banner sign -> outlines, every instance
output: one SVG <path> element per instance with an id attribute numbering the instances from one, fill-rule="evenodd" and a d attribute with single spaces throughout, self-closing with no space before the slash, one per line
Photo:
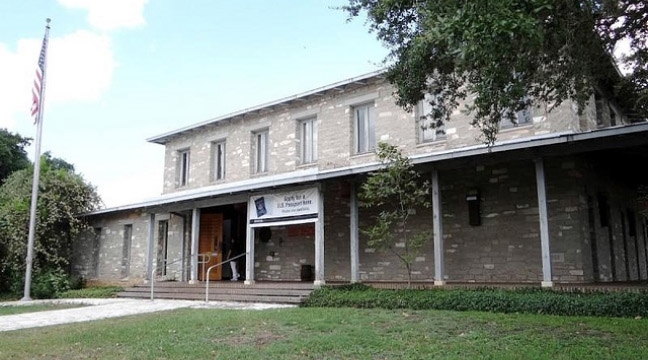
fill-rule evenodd
<path id="1" fill-rule="evenodd" d="M 299 223 L 312 222 L 317 221 L 319 205 L 319 194 L 317 188 L 307 188 L 307 189 L 254 196 L 251 196 L 248 205 L 248 209 L 250 220 L 250 224 L 262 224 L 282 222 Z"/>

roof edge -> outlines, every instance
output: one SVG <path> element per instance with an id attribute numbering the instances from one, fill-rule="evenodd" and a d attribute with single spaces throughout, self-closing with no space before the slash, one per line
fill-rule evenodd
<path id="1" fill-rule="evenodd" d="M 205 126 L 214 123 L 246 114 L 252 112 L 257 111 L 308 96 L 323 92 L 356 82 L 376 77 L 386 72 L 385 68 L 347 79 L 300 93 L 272 101 L 247 108 L 190 125 L 154 136 L 146 139 L 147 142 L 164 145 L 172 136 L 191 130 Z"/>
<path id="2" fill-rule="evenodd" d="M 369 163 L 325 170 L 313 169 L 284 173 L 268 177 L 256 179 L 249 179 L 225 185 L 212 186 L 165 194 L 152 199 L 115 207 L 95 210 L 86 214 L 88 216 L 114 212 L 161 206 L 194 199 L 250 191 L 260 188 L 271 186 L 281 186 L 310 181 L 318 181 L 338 177 L 375 171 L 381 166 L 378 162 Z M 555 145 L 568 142 L 579 141 L 643 132 L 648 132 L 648 122 L 637 123 L 593 130 L 581 133 L 570 131 L 553 133 L 536 136 L 497 142 L 489 148 L 485 143 L 456 149 L 444 150 L 432 153 L 418 154 L 411 156 L 414 163 L 418 164 L 481 155 L 485 153 L 511 151 L 525 148 Z"/>

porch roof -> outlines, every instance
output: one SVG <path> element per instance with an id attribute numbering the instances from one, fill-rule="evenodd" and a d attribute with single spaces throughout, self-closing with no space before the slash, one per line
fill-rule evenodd
<path id="1" fill-rule="evenodd" d="M 562 132 L 498 142 L 491 146 L 483 144 L 460 148 L 413 155 L 411 157 L 413 164 L 430 164 L 457 159 L 464 159 L 481 155 L 544 148 L 556 148 L 562 145 L 579 145 L 570 148 L 569 153 L 577 153 L 594 149 L 619 148 L 630 146 L 640 141 L 641 145 L 648 145 L 648 122 L 642 122 L 579 133 L 575 132 Z M 163 195 L 146 201 L 98 210 L 91 212 L 85 215 L 95 215 L 141 208 L 145 209 L 174 204 L 211 198 L 223 195 L 232 195 L 257 191 L 261 189 L 312 182 L 335 178 L 368 173 L 379 169 L 381 165 L 378 161 L 372 163 L 322 170 L 315 168 L 306 169 L 270 176 L 239 181 L 229 184 L 222 184 L 175 192 Z M 564 149 L 559 149 L 561 154 L 565 154 Z"/>

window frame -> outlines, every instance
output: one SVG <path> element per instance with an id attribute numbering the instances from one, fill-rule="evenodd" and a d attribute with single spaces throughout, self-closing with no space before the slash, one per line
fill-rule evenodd
<path id="1" fill-rule="evenodd" d="M 269 150 L 269 129 L 262 129 L 264 130 L 253 131 L 253 140 L 254 148 L 253 146 L 254 160 L 254 174 L 262 174 L 268 172 Z"/>
<path id="2" fill-rule="evenodd" d="M 184 187 L 189 184 L 190 166 L 190 148 L 178 150 L 178 160 L 177 166 L 178 164 L 177 181 L 177 187 Z"/>
<path id="3" fill-rule="evenodd" d="M 519 126 L 524 126 L 533 124 L 533 113 L 532 108 L 534 107 L 530 104 L 523 109 L 516 112 L 516 123 L 514 123 L 507 118 L 506 114 L 513 110 L 507 109 L 502 112 L 502 117 L 500 123 L 500 129 L 508 129 L 515 128 Z M 528 101 L 529 97 L 524 97 L 521 101 Z"/>
<path id="4" fill-rule="evenodd" d="M 368 102 L 370 103 L 359 104 L 352 107 L 353 111 L 354 141 L 354 154 L 362 154 L 374 152 L 376 148 L 376 136 L 375 132 L 376 124 L 376 119 L 375 102 Z M 361 111 L 364 116 L 361 120 L 360 116 Z"/>
<path id="5" fill-rule="evenodd" d="M 226 167 L 227 161 L 226 159 L 227 143 L 225 139 L 214 141 L 211 144 L 211 181 L 215 182 L 224 180 L 226 176 Z"/>
<path id="6" fill-rule="evenodd" d="M 425 123 L 435 121 L 428 115 L 431 110 L 431 106 L 429 104 L 429 95 L 427 93 L 424 98 L 417 103 L 415 110 L 418 143 L 428 143 L 445 140 L 446 138 L 445 124 L 440 127 L 431 127 Z M 427 135 L 434 130 L 433 134 Z M 426 103 L 428 108 L 426 110 Z"/>
<path id="7" fill-rule="evenodd" d="M 316 116 L 314 116 L 298 120 L 299 127 L 300 151 L 300 163 L 303 165 L 317 162 L 318 158 L 318 121 Z"/>

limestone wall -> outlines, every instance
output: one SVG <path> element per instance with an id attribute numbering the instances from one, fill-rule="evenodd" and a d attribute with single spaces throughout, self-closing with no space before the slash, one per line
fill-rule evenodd
<path id="1" fill-rule="evenodd" d="M 370 103 L 374 106 L 376 115 L 375 132 L 376 141 L 383 141 L 399 145 L 406 154 L 428 153 L 434 151 L 454 149 L 481 143 L 481 131 L 470 125 L 471 117 L 463 113 L 464 103 L 460 104 L 445 128 L 446 136 L 437 141 L 421 143 L 418 136 L 420 129 L 414 112 L 407 112 L 396 105 L 393 96 L 394 88 L 383 80 L 373 78 L 366 85 L 351 87 L 343 92 L 331 91 L 296 102 L 225 120 L 184 133 L 167 143 L 165 149 L 164 193 L 244 180 L 316 167 L 321 170 L 343 167 L 377 161 L 374 153 L 354 154 L 354 138 L 353 113 L 354 106 Z M 533 119 L 532 123 L 501 130 L 498 139 L 502 141 L 563 131 L 578 131 L 580 126 L 576 110 L 568 102 L 554 108 L 549 104 L 534 104 L 532 111 Z M 316 116 L 318 124 L 317 141 L 318 159 L 316 163 L 301 165 L 299 150 L 299 120 Z M 268 172 L 255 175 L 253 167 L 253 134 L 261 130 L 269 130 L 269 149 Z M 213 181 L 213 142 L 226 140 L 226 179 Z M 190 150 L 190 168 L 188 185 L 178 187 L 179 151 Z"/>

